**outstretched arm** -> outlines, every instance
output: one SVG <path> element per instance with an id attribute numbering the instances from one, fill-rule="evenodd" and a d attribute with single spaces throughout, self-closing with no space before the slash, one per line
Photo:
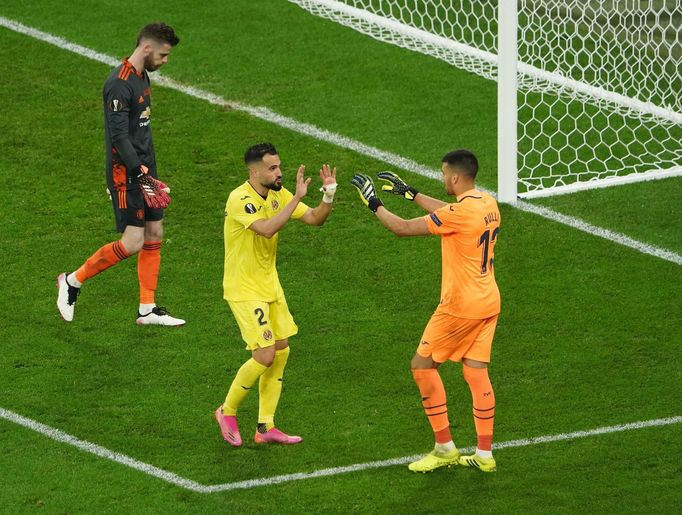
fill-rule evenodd
<path id="1" fill-rule="evenodd" d="M 384 206 L 380 206 L 375 213 L 379 219 L 386 228 L 397 236 L 401 237 L 406 236 L 422 236 L 430 234 L 426 221 L 421 217 L 406 220 L 392 213 Z"/>
<path id="2" fill-rule="evenodd" d="M 320 172 L 322 183 L 321 191 L 323 192 L 323 198 L 320 204 L 316 207 L 307 210 L 300 220 L 308 225 L 319 226 L 323 225 L 331 212 L 333 199 L 337 188 L 336 177 L 336 168 L 331 169 L 328 164 L 324 164 Z"/>
<path id="3" fill-rule="evenodd" d="M 444 206 L 448 204 L 447 203 L 438 199 L 429 196 L 419 192 L 415 197 L 415 203 L 428 212 L 431 213 Z"/>
<path id="4" fill-rule="evenodd" d="M 417 236 L 430 234 L 428 227 L 424 219 L 422 217 L 406 220 L 390 212 L 376 195 L 375 187 L 371 179 L 367 175 L 357 174 L 352 179 L 351 184 L 357 189 L 363 203 L 368 206 L 370 210 L 374 212 L 386 228 L 398 236 Z"/>

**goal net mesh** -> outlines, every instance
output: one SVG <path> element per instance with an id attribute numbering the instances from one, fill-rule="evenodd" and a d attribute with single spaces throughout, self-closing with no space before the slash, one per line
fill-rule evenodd
<path id="1" fill-rule="evenodd" d="M 521 196 L 537 196 L 617 182 L 612 179 L 643 180 L 651 177 L 682 174 L 682 3 L 678 0 L 518 0 L 518 191 Z M 433 56 L 460 68 L 492 80 L 497 78 L 497 0 L 467 1 L 463 0 L 289 0 L 316 15 L 333 20 L 377 39 Z"/>

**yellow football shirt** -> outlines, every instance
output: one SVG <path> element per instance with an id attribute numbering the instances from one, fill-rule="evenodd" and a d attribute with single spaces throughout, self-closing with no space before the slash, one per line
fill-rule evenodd
<path id="1" fill-rule="evenodd" d="M 283 295 L 276 268 L 276 255 L 279 232 L 269 239 L 249 229 L 250 225 L 255 221 L 274 217 L 292 200 L 293 194 L 284 187 L 279 191 L 269 190 L 265 199 L 257 193 L 247 181 L 230 193 L 226 204 L 224 228 L 225 258 L 224 279 L 223 283 L 225 299 L 231 301 L 242 301 L 257 300 L 267 302 L 273 302 Z M 310 207 L 300 201 L 290 218 L 297 219 L 303 216 Z"/>

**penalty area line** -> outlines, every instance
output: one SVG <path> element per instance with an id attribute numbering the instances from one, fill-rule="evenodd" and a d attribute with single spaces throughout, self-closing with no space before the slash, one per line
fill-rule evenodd
<path id="1" fill-rule="evenodd" d="M 334 132 L 278 114 L 266 107 L 256 106 L 227 100 L 220 96 L 193 86 L 183 84 L 157 72 L 151 74 L 155 83 L 197 99 L 203 100 L 215 105 L 241 112 L 300 134 L 344 148 L 407 171 L 436 180 L 440 180 L 441 174 L 439 170 L 432 169 L 413 160 L 388 151 L 382 150 Z M 519 200 L 511 205 L 519 209 L 565 225 L 645 254 L 677 264 L 682 266 L 682 255 L 660 247 L 636 240 L 620 233 L 592 225 L 577 218 L 562 214 L 548 208 Z M 0 15 L 0 26 L 50 44 L 81 56 L 114 67 L 119 63 L 118 59 L 10 19 Z M 479 189 L 495 195 L 493 191 Z"/>
<path id="2" fill-rule="evenodd" d="M 0 418 L 4 419 L 39 433 L 58 442 L 62 442 L 102 458 L 121 464 L 180 487 L 199 492 L 205 492 L 206 487 L 198 483 L 152 465 L 142 462 L 123 454 L 109 450 L 99 445 L 83 440 L 57 429 L 0 407 Z"/>
<path id="3" fill-rule="evenodd" d="M 0 407 L 0 418 L 32 430 L 59 442 L 68 444 L 81 450 L 134 469 L 177 486 L 199 493 L 212 493 L 274 485 L 293 481 L 326 477 L 348 473 L 406 464 L 423 456 L 417 455 L 316 470 L 312 472 L 304 472 L 212 485 L 205 485 L 151 465 L 71 435 L 6 409 Z M 682 423 L 682 416 L 643 421 L 579 431 L 500 442 L 493 445 L 494 450 L 535 445 L 590 437 L 600 435 L 646 428 L 664 426 Z M 462 448 L 463 453 L 473 452 L 475 448 Z"/>

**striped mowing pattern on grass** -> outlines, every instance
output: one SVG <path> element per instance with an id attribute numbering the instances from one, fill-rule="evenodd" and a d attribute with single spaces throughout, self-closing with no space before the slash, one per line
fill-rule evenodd
<path id="1" fill-rule="evenodd" d="M 349 149 L 360 154 L 365 155 L 419 175 L 440 180 L 441 173 L 407 158 L 365 144 L 348 137 L 278 114 L 265 107 L 254 106 L 226 100 L 220 96 L 198 88 L 182 84 L 159 73 L 153 73 L 155 83 L 179 91 L 195 98 L 238 111 L 305 135 Z M 548 208 L 517 200 L 514 206 L 520 209 L 630 248 L 638 251 L 682 266 L 682 256 L 669 250 L 639 241 L 617 232 L 595 226 L 577 218 L 559 213 Z M 119 62 L 116 58 L 100 53 L 88 48 L 68 41 L 62 38 L 22 24 L 13 20 L 0 16 L 0 26 L 51 44 L 90 59 L 115 67 Z"/>
<path id="2" fill-rule="evenodd" d="M 366 470 L 406 464 L 423 456 L 418 455 L 316 470 L 312 472 L 303 472 L 214 485 L 204 485 L 176 474 L 137 460 L 126 455 L 112 451 L 101 446 L 81 439 L 6 409 L 0 407 L 0 418 L 17 424 L 32 430 L 59 442 L 65 443 L 95 455 L 121 464 L 180 487 L 200 493 L 210 493 L 240 489 L 248 489 L 300 480 L 318 478 Z M 682 422 L 682 415 L 665 418 L 643 421 L 579 431 L 500 442 L 493 445 L 496 450 L 507 448 L 520 447 L 560 441 L 570 440 L 624 431 L 677 424 Z M 462 453 L 474 452 L 475 448 L 462 448 Z"/>

